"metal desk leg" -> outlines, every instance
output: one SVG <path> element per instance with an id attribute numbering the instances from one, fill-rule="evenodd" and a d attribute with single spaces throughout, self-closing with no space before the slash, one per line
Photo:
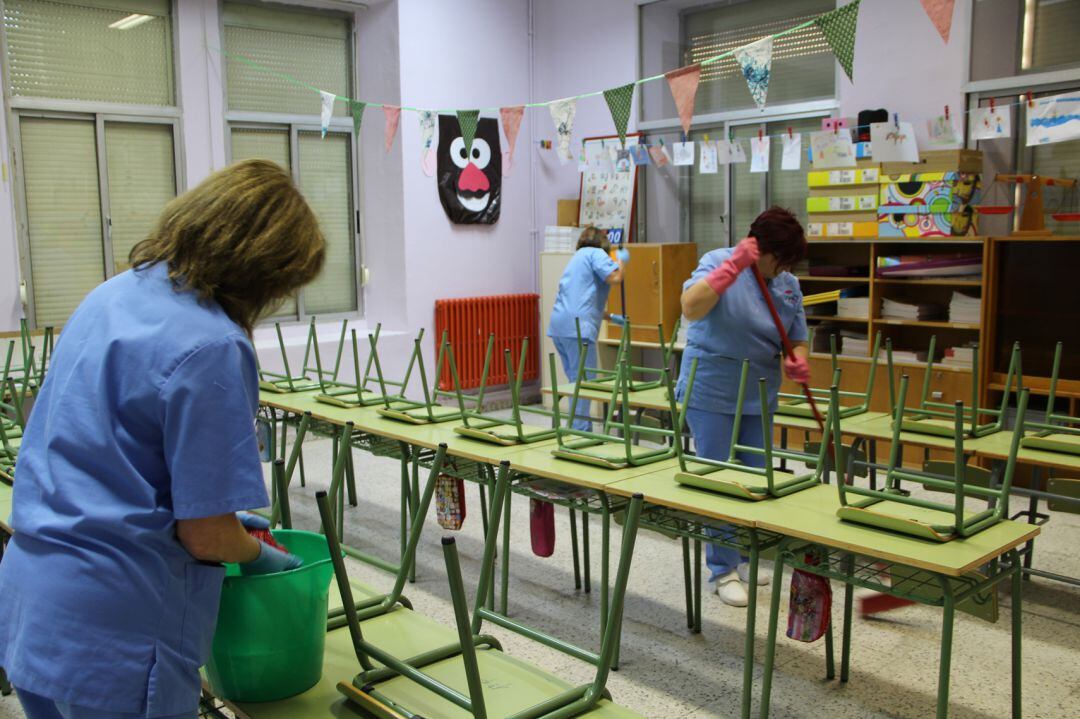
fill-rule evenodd
<path id="1" fill-rule="evenodd" d="M 407 536 L 409 532 L 409 508 L 411 504 L 409 485 L 408 460 L 408 445 L 404 443 L 399 444 L 402 451 L 402 455 L 400 471 L 400 531 L 399 536 L 400 562 L 404 563 L 407 549 Z"/>
<path id="2" fill-rule="evenodd" d="M 420 513 L 419 470 L 419 463 L 421 451 L 421 447 L 410 447 L 411 461 L 411 481 L 410 492 L 412 509 L 411 512 L 411 522 L 423 524 L 425 518 Z M 416 563 L 412 562 L 410 567 L 409 578 L 409 583 L 415 583 L 416 579 Z"/>
<path id="3" fill-rule="evenodd" d="M 509 575 L 510 547 L 510 508 L 512 492 L 508 492 L 503 508 L 503 538 L 501 572 L 501 598 L 500 596 L 501 608 L 500 613 L 504 616 L 508 616 L 508 597 Z"/>
<path id="4" fill-rule="evenodd" d="M 694 610 L 694 624 L 692 629 L 693 633 L 698 634 L 701 632 L 702 624 L 702 545 L 700 540 L 694 539 L 694 574 L 696 604 Z"/>
<path id="5" fill-rule="evenodd" d="M 301 488 L 306 488 L 306 478 L 303 452 L 301 447 L 298 457 L 299 467 L 299 479 Z"/>
<path id="6" fill-rule="evenodd" d="M 488 515 L 486 493 L 486 470 L 483 465 L 479 471 L 483 482 L 478 485 L 483 536 L 486 538 L 488 530 Z"/>
<path id="7" fill-rule="evenodd" d="M 775 654 L 777 629 L 779 616 L 780 600 L 782 589 L 784 560 L 783 555 L 784 546 L 783 541 L 777 549 L 773 572 L 773 584 L 770 602 L 770 610 L 769 623 L 766 640 L 762 690 L 760 702 L 760 719 L 766 719 L 769 715 L 770 696 Z"/>
<path id="8" fill-rule="evenodd" d="M 353 450 L 351 445 L 347 456 L 346 471 L 346 483 L 349 505 L 356 508 L 358 505 L 353 456 Z"/>
<path id="9" fill-rule="evenodd" d="M 583 545 L 582 550 L 584 585 L 584 590 L 586 594 L 591 593 L 591 565 L 590 556 L 589 525 L 589 513 L 582 511 L 582 541 Z"/>
<path id="10" fill-rule="evenodd" d="M 781 449 L 787 449 L 788 439 L 788 431 L 787 427 L 780 427 L 780 445 Z M 786 472 L 787 462 L 786 458 L 781 457 L 779 469 Z"/>
<path id="11" fill-rule="evenodd" d="M 942 578 L 944 597 L 938 685 L 936 715 L 937 719 L 947 719 L 948 714 L 952 641 L 955 607 L 955 601 L 947 581 Z M 1014 613 L 1014 627 L 1018 621 Z M 1018 640 L 1018 636 L 1014 634 L 1014 642 Z M 1015 658 L 1015 642 L 1014 644 L 1014 662 Z"/>
<path id="12" fill-rule="evenodd" d="M 876 467 L 877 461 L 877 440 L 872 438 L 868 442 L 868 457 L 870 465 L 869 470 L 869 480 L 871 489 L 877 489 L 877 471 Z"/>
<path id="13" fill-rule="evenodd" d="M 852 620 L 854 585 L 848 581 L 845 586 L 843 627 L 842 636 L 841 665 L 840 682 L 847 682 L 849 678 Z M 854 575 L 854 557 L 850 555 L 844 561 L 846 574 L 850 577 Z"/>
<path id="14" fill-rule="evenodd" d="M 577 514 L 575 509 L 569 508 L 569 518 L 571 537 L 574 584 L 575 590 L 580 590 L 582 586 L 581 580 L 577 528 Z"/>
<path id="15" fill-rule="evenodd" d="M 693 618 L 694 610 L 694 600 L 692 584 L 692 576 L 690 562 L 690 539 L 683 535 L 682 540 L 683 570 L 684 578 L 684 590 L 686 606 L 687 628 L 693 630 L 694 626 Z"/>
<path id="16" fill-rule="evenodd" d="M 1012 682 L 1012 719 L 1020 719 L 1022 712 L 1022 601 L 1021 578 L 1024 574 L 1021 568 L 1018 553 L 1014 549 L 1010 554 L 1010 561 L 1013 568 L 1011 580 L 1011 598 L 1012 632 L 1011 643 L 1012 655 L 1011 660 Z"/>
<path id="17" fill-rule="evenodd" d="M 833 624 L 831 617 L 825 635 L 825 646 L 826 680 L 833 680 L 835 676 L 834 645 Z"/>
<path id="18" fill-rule="evenodd" d="M 488 489 L 492 498 L 491 512 L 494 513 L 496 471 L 493 466 L 488 465 L 486 469 L 486 479 Z M 495 608 L 495 584 L 492 580 L 488 585 L 487 607 L 493 611 Z M 495 517 L 493 516 L 485 522 L 485 537 L 486 539 L 488 529 L 495 521 Z M 492 530 L 497 532 L 497 527 L 492 527 Z M 499 559 L 505 561 L 505 559 L 500 557 Z"/>
<path id="19" fill-rule="evenodd" d="M 756 626 L 756 607 L 758 590 L 757 583 L 759 564 L 759 556 L 758 539 L 756 531 L 750 531 L 748 604 L 745 631 L 743 681 L 741 707 L 741 715 L 743 719 L 749 719 L 751 709 L 753 678 L 755 630 Z"/>

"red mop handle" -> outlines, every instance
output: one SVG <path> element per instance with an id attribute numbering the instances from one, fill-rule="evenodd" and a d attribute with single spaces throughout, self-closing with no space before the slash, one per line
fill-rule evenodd
<path id="1" fill-rule="evenodd" d="M 767 305 L 780 338 L 784 355 L 790 357 L 794 357 L 793 347 L 777 311 L 765 280 L 756 264 L 751 266 L 762 295 Z M 812 413 L 820 429 L 824 434 L 824 420 L 818 409 L 808 384 L 801 384 L 803 392 L 807 399 Z"/>

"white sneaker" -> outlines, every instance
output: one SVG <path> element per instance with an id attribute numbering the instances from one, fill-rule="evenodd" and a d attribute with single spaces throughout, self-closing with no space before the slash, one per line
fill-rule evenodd
<path id="1" fill-rule="evenodd" d="M 715 593 L 726 605 L 745 608 L 748 604 L 748 593 L 735 570 L 727 574 L 709 582 L 710 593 Z"/>
<path id="2" fill-rule="evenodd" d="M 771 568 L 765 566 L 759 561 L 757 577 L 757 584 L 761 586 L 769 584 L 772 579 L 772 572 Z M 738 577 L 742 582 L 749 583 L 750 566 L 749 562 L 744 562 L 737 565 L 736 572 Z"/>

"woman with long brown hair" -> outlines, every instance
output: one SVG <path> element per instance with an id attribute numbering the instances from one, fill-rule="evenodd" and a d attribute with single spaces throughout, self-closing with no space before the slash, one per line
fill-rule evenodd
<path id="1" fill-rule="evenodd" d="M 64 327 L 47 377 L 26 428 L 17 466 L 12 516 L 13 535 L 0 570 L 0 659 L 29 718 L 194 717 L 199 695 L 199 668 L 209 656 L 225 562 L 238 562 L 246 572 L 265 573 L 297 567 L 300 560 L 251 538 L 235 512 L 268 504 L 253 422 L 258 400 L 256 360 L 250 337 L 257 320 L 318 275 L 324 261 L 324 242 L 316 217 L 286 172 L 272 162 L 253 160 L 231 165 L 167 205 L 152 233 L 129 255 L 132 268 L 92 290 Z"/>

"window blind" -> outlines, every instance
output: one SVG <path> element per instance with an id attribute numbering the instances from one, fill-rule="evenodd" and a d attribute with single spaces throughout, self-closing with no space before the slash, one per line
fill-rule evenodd
<path id="1" fill-rule="evenodd" d="M 321 314 L 357 311 L 355 239 L 353 225 L 350 150 L 350 136 L 346 133 L 329 133 L 323 139 L 318 132 L 298 132 L 299 185 L 317 216 L 327 244 L 326 261 L 321 275 L 303 290 L 305 311 L 309 314 Z"/>
<path id="2" fill-rule="evenodd" d="M 821 118 L 814 118 L 775 123 L 771 123 L 767 126 L 771 139 L 770 171 L 768 176 L 769 190 L 769 204 L 786 208 L 793 212 L 804 226 L 808 220 L 806 209 L 807 185 L 807 174 L 810 168 L 805 151 L 809 144 L 809 134 L 821 128 Z M 796 133 L 802 133 L 802 160 L 799 170 L 786 171 L 781 169 L 783 144 L 782 134 L 786 134 L 789 127 Z"/>
<path id="3" fill-rule="evenodd" d="M 104 279 L 104 266 L 99 187 L 94 122 L 86 121 L 34 118 L 22 118 L 19 127 L 22 142 L 24 175 L 36 324 L 40 326 L 63 324 L 86 294 Z"/>
<path id="4" fill-rule="evenodd" d="M 1080 0 L 1037 0 L 1034 17 L 1031 51 L 1031 64 L 1029 69 L 1045 69 L 1066 65 L 1074 65 L 1080 63 L 1080 44 L 1076 40 L 1077 31 L 1080 27 Z"/>
<path id="5" fill-rule="evenodd" d="M 248 159 L 265 159 L 276 163 L 287 171 L 291 171 L 290 152 L 290 138 L 288 129 L 236 128 L 232 128 L 230 133 L 231 143 L 231 158 L 233 162 Z M 270 315 L 270 319 L 297 318 L 298 308 L 295 297 L 289 297 Z"/>
<path id="6" fill-rule="evenodd" d="M 115 273 L 124 272 L 129 266 L 128 257 L 134 245 L 146 238 L 155 225 L 164 207 L 176 194 L 172 125 L 116 122 L 106 122 L 105 129 L 106 160 L 107 165 L 110 230 Z"/>
<path id="7" fill-rule="evenodd" d="M 347 19 L 316 13 L 227 2 L 224 7 L 225 46 L 227 51 L 246 57 L 265 67 L 289 75 L 324 91 L 349 96 L 350 62 L 350 25 Z M 226 72 L 229 110 L 319 115 L 321 98 L 315 93 L 233 59 L 226 59 Z M 345 103 L 335 103 L 334 114 L 346 116 Z"/>
<path id="8" fill-rule="evenodd" d="M 754 2 L 728 2 L 721 6 L 685 15 L 683 22 L 686 50 L 685 64 L 699 62 L 790 28 L 835 8 L 835 0 L 754 0 Z M 835 96 L 835 59 L 819 28 L 812 26 L 775 40 L 773 46 L 772 70 L 767 102 L 774 105 Z M 703 68 L 695 108 L 697 114 L 734 110 L 754 106 L 737 61 L 730 56 Z"/>
<path id="9" fill-rule="evenodd" d="M 717 174 L 700 174 L 699 167 L 701 145 L 707 133 L 713 141 L 724 134 L 722 127 L 703 131 L 692 131 L 690 137 L 695 143 L 695 165 L 689 168 L 690 240 L 697 243 L 699 256 L 728 244 L 728 232 L 725 223 L 726 206 L 727 172 L 726 166 L 719 166 Z"/>
<path id="10" fill-rule="evenodd" d="M 129 0 L 64 2 L 55 0 L 6 0 L 3 4 L 10 92 L 15 96 L 165 106 L 174 105 L 174 81 L 170 5 L 167 0 Z M 125 28 L 109 27 L 133 15 L 144 15 L 146 20 Z"/>
<path id="11" fill-rule="evenodd" d="M 751 153 L 750 138 L 757 136 L 760 125 L 755 125 L 735 127 L 734 134 L 735 138 L 740 141 L 747 157 L 747 162 L 731 166 L 733 189 L 732 195 L 731 228 L 731 240 L 733 244 L 745 237 L 752 222 L 763 209 L 765 199 L 763 190 L 765 175 L 758 173 L 750 173 L 750 157 Z"/>

